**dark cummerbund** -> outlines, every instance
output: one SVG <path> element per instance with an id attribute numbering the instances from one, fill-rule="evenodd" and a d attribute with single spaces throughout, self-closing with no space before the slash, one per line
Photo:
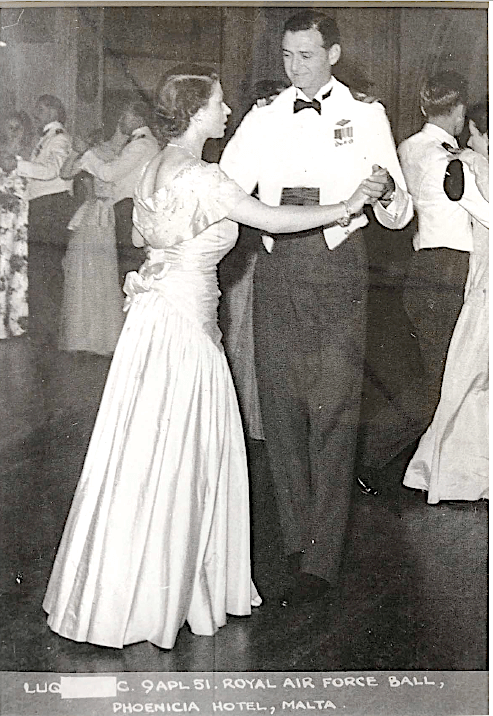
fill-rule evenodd
<path id="1" fill-rule="evenodd" d="M 319 205 L 320 201 L 320 189 L 317 187 L 293 187 L 291 188 L 283 188 L 281 196 L 281 205 L 295 205 L 299 206 L 306 205 Z M 273 235 L 276 241 L 281 240 L 305 239 L 311 236 L 319 238 L 322 233 L 321 229 L 310 229 L 301 232 L 277 234 Z"/>

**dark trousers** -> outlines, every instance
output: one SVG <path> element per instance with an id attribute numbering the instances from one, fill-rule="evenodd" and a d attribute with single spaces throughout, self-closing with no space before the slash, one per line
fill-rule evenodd
<path id="1" fill-rule="evenodd" d="M 366 252 L 361 232 L 357 231 L 333 251 L 328 250 L 321 232 L 305 232 L 302 237 L 277 241 L 272 254 L 260 250 L 254 280 L 254 322 L 255 358 L 263 423 L 270 466 L 275 488 L 286 553 L 303 551 L 301 570 L 336 582 L 340 566 L 350 503 L 363 372 L 368 272 Z"/>
<path id="2" fill-rule="evenodd" d="M 404 305 L 418 343 L 423 370 L 420 380 L 407 387 L 381 411 L 371 418 L 362 429 L 362 463 L 376 469 L 384 466 L 400 453 L 417 441 L 431 423 L 440 398 L 441 387 L 448 349 L 456 322 L 463 304 L 464 289 L 469 265 L 469 253 L 445 248 L 417 250 L 412 256 L 403 296 Z"/>
<path id="3" fill-rule="evenodd" d="M 118 268 L 120 283 L 123 286 L 126 274 L 130 271 L 137 271 L 145 259 L 144 249 L 135 247 L 132 242 L 132 223 L 133 201 L 131 198 L 126 198 L 114 204 L 115 222 L 115 229 L 117 250 Z"/>
<path id="4" fill-rule="evenodd" d="M 29 312 L 29 334 L 34 342 L 46 348 L 56 348 L 57 346 L 64 277 L 62 263 L 66 250 L 69 233 L 67 227 L 74 210 L 73 200 L 67 191 L 34 199 L 29 202 L 28 227 L 28 290 Z"/>

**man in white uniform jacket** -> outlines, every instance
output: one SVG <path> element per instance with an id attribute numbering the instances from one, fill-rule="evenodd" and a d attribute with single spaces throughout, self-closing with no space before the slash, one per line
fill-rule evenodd
<path id="1" fill-rule="evenodd" d="M 254 278 L 253 317 L 256 368 L 264 433 L 274 482 L 288 563 L 294 575 L 292 585 L 280 599 L 283 607 L 318 598 L 337 582 L 351 494 L 363 370 L 368 269 L 361 229 L 368 221 L 364 213 L 351 217 L 348 212 L 344 221 L 319 230 L 263 239 L 265 248 L 259 249 Z M 382 196 L 373 209 L 379 222 L 390 229 L 402 228 L 412 217 L 412 203 L 406 189 L 384 107 L 376 102 L 357 101 L 348 88 L 331 76 L 341 51 L 336 23 L 322 12 L 309 10 L 289 19 L 284 28 L 283 47 L 285 69 L 292 85 L 265 107 L 251 109 L 224 150 L 220 167 L 250 193 L 257 185 L 260 200 L 268 204 L 344 202 L 364 178 L 372 174 Z"/>

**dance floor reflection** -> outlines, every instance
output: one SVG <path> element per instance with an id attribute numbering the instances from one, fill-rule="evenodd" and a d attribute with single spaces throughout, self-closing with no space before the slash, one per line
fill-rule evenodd
<path id="1" fill-rule="evenodd" d="M 35 357 L 28 347 L 17 348 L 16 365 L 25 360 L 22 379 L 15 390 L 7 388 L 13 372 L 3 371 L 3 435 L 0 448 L 2 617 L 1 670 L 23 671 L 86 672 L 131 671 L 302 671 L 419 669 L 473 670 L 486 668 L 487 550 L 487 503 L 427 505 L 423 495 L 400 487 L 401 463 L 391 464 L 384 477 L 385 490 L 380 498 L 365 497 L 356 490 L 339 593 L 298 610 L 279 610 L 275 598 L 284 585 L 284 568 L 276 509 L 262 442 L 249 442 L 251 474 L 253 561 L 255 579 L 265 603 L 249 618 L 231 618 L 215 637 L 196 637 L 184 626 L 173 651 L 164 651 L 144 642 L 118 650 L 73 643 L 49 632 L 41 605 L 56 548 L 80 472 L 108 366 L 106 358 L 59 354 L 53 366 L 55 375 L 49 386 L 27 377 Z"/>

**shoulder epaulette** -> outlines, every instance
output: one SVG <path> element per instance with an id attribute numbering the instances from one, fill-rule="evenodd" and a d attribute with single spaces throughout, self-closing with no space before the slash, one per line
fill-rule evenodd
<path id="1" fill-rule="evenodd" d="M 275 99 L 276 95 L 275 95 L 268 97 L 264 97 L 257 99 L 254 105 L 255 107 L 259 108 L 264 107 L 270 105 L 273 101 Z"/>
<path id="2" fill-rule="evenodd" d="M 381 102 L 381 100 L 374 96 L 367 95 L 367 94 L 350 88 L 351 96 L 356 100 L 367 104 L 371 104 L 377 102 Z"/>

